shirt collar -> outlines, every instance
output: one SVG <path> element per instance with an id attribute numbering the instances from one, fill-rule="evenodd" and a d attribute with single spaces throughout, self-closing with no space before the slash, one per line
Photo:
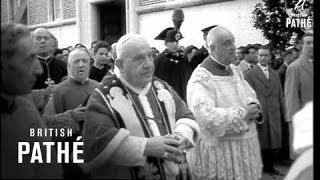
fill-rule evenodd
<path id="1" fill-rule="evenodd" d="M 89 78 L 86 78 L 86 80 L 82 81 L 75 80 L 73 76 L 71 75 L 70 77 L 72 81 L 78 84 L 81 84 L 82 85 L 88 82 Z"/>
<path id="2" fill-rule="evenodd" d="M 125 80 L 121 74 L 116 73 L 116 75 L 120 80 L 123 84 L 135 93 L 139 95 L 142 94 L 142 95 L 146 95 L 148 92 L 151 86 L 151 82 L 150 82 L 147 84 L 146 84 L 144 88 L 140 89 L 135 87 Z"/>
<path id="3" fill-rule="evenodd" d="M 217 60 L 211 55 L 209 55 L 213 61 L 214 61 L 225 68 L 225 70 L 228 70 L 229 66 L 230 65 L 227 66 Z"/>
<path id="4" fill-rule="evenodd" d="M 37 58 L 42 60 L 46 61 L 50 59 L 51 55 L 49 55 L 46 57 L 42 57 L 38 55 L 36 55 Z"/>
<path id="5" fill-rule="evenodd" d="M 259 62 L 258 65 L 262 70 L 268 70 L 268 66 L 262 66 Z"/>

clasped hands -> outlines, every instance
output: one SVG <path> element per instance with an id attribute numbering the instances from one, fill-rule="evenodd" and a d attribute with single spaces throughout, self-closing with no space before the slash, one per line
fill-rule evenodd
<path id="1" fill-rule="evenodd" d="M 187 139 L 184 137 L 178 134 L 174 133 L 175 134 L 168 134 L 170 135 L 152 137 L 147 140 L 147 142 L 144 153 L 145 156 L 149 156 L 153 157 L 160 158 L 167 160 L 172 161 L 176 163 L 180 163 L 182 162 L 184 158 L 184 154 L 183 150 L 186 148 Z"/>
<path id="2" fill-rule="evenodd" d="M 249 122 L 258 118 L 261 116 L 261 111 L 259 105 L 255 103 L 251 103 L 249 104 L 245 107 L 246 111 L 246 114 L 244 118 L 245 121 Z"/>

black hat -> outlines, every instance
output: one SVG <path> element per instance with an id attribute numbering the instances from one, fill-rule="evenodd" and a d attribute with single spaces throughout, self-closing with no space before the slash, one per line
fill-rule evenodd
<path id="1" fill-rule="evenodd" d="M 154 38 L 157 40 L 163 40 L 167 42 L 169 42 L 178 41 L 183 38 L 183 37 L 180 31 L 179 32 L 172 27 L 170 27 L 165 29 L 156 37 Z"/>
<path id="2" fill-rule="evenodd" d="M 217 25 L 213 25 L 208 27 L 207 27 L 201 30 L 203 33 L 207 33 L 208 32 L 213 28 L 217 27 Z"/>

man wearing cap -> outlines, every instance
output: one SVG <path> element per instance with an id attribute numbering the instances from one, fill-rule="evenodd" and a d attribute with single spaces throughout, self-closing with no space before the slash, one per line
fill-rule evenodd
<path id="1" fill-rule="evenodd" d="M 285 79 L 286 71 L 287 71 L 287 67 L 298 58 L 299 54 L 299 53 L 298 49 L 294 46 L 290 46 L 286 48 L 284 54 L 284 62 L 279 68 L 277 71 L 279 75 L 281 83 L 284 92 Z M 282 146 L 283 146 L 281 151 L 280 154 L 280 158 L 283 160 L 288 161 L 289 165 L 291 163 L 290 152 L 290 145 L 289 136 L 290 138 L 289 131 L 288 122 L 283 121 L 282 124 Z"/>
<path id="2" fill-rule="evenodd" d="M 205 46 L 204 44 L 201 48 L 196 51 L 191 61 L 191 65 L 192 71 L 209 55 L 208 52 L 208 51 Z M 213 25 L 208 27 L 207 27 L 201 30 L 203 32 L 203 36 L 204 42 L 205 42 L 209 31 L 213 28 L 217 26 L 218 25 Z"/>
<path id="3" fill-rule="evenodd" d="M 246 81 L 238 68 L 231 63 L 236 59 L 235 53 L 234 36 L 229 30 L 224 27 L 219 26 L 210 30 L 206 41 L 209 52 L 209 56 L 195 69 L 188 83 L 187 92 L 187 101 L 190 108 L 197 120 L 201 129 L 200 137 L 196 147 L 187 153 L 187 157 L 193 177 L 193 179 L 201 180 L 214 179 L 232 179 L 257 180 L 261 178 L 262 163 L 261 163 L 259 143 L 256 128 L 256 122 L 260 123 L 259 118 L 261 116 L 259 103 L 257 99 L 254 91 Z"/>
<path id="4" fill-rule="evenodd" d="M 183 38 L 181 33 L 173 28 L 166 28 L 154 39 L 159 40 L 164 40 L 165 42 L 166 49 L 155 58 L 155 70 L 154 75 L 159 78 L 167 82 L 178 94 L 182 100 L 186 101 L 186 88 L 188 80 L 191 74 L 191 70 L 190 67 L 189 62 L 184 60 L 183 56 L 183 52 L 179 50 L 179 40 Z"/>
<path id="5" fill-rule="evenodd" d="M 117 56 L 115 63 L 118 70 L 116 74 L 109 76 L 105 76 L 98 88 L 95 89 L 89 100 L 86 112 L 83 137 L 84 139 L 84 158 L 85 162 L 83 169 L 90 174 L 92 178 L 115 179 L 170 179 L 175 180 L 179 174 L 180 170 L 186 170 L 186 163 L 183 163 L 178 166 L 177 162 L 183 162 L 183 151 L 193 147 L 198 137 L 199 128 L 193 115 L 174 90 L 165 82 L 153 76 L 154 68 L 154 64 L 152 56 L 152 51 L 149 44 L 143 36 L 136 34 L 126 34 L 119 39 L 116 46 Z"/>

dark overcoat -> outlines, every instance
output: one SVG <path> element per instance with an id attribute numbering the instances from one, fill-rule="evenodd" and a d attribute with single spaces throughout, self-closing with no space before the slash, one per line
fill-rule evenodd
<path id="1" fill-rule="evenodd" d="M 154 76 L 155 76 L 163 80 L 173 87 L 173 89 L 177 92 L 181 99 L 185 101 L 186 103 L 186 90 L 187 84 L 192 72 L 189 62 L 184 60 L 184 58 L 182 57 L 178 59 L 174 59 L 169 57 L 168 55 L 170 52 L 166 49 L 155 58 L 155 69 Z"/>
<path id="2" fill-rule="evenodd" d="M 260 144 L 262 150 L 267 149 L 277 149 L 281 148 L 282 140 L 282 134 L 281 123 L 285 117 L 285 104 L 280 79 L 277 72 L 271 68 L 268 68 L 269 74 L 269 79 L 265 76 L 260 67 L 256 65 L 245 74 L 245 78 L 255 91 L 258 99 L 262 107 L 262 117 L 264 122 L 262 124 L 258 124 L 257 127 Z"/>

